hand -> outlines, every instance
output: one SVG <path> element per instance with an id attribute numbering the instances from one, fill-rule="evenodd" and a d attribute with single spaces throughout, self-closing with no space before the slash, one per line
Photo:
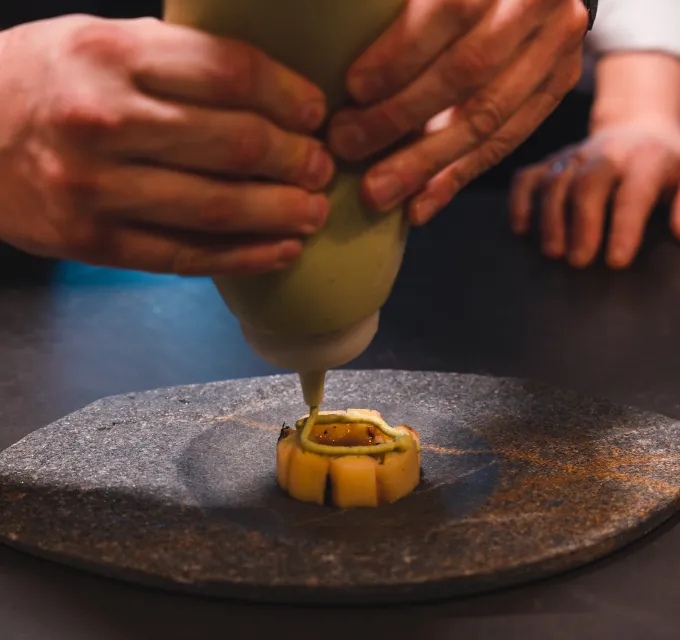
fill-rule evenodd
<path id="1" fill-rule="evenodd" d="M 348 76 L 349 91 L 364 107 L 342 111 L 332 121 L 329 140 L 332 150 L 345 160 L 359 160 L 383 149 L 410 134 L 425 132 L 416 142 L 376 164 L 367 174 L 364 184 L 365 196 L 374 207 L 385 212 L 414 194 L 409 209 L 411 223 L 423 224 L 448 202 L 461 188 L 512 152 L 550 113 L 579 79 L 583 41 L 589 18 L 581 0 L 410 0 L 402 17 L 355 63 Z"/>
<path id="2" fill-rule="evenodd" d="M 641 245 L 647 222 L 655 206 L 663 195 L 676 195 L 671 224 L 674 234 L 680 238 L 680 122 L 666 122 L 655 120 L 651 122 L 631 123 L 602 130 L 581 143 L 519 173 L 514 182 L 511 198 L 511 222 L 516 233 L 523 234 L 529 230 L 533 202 L 540 196 L 540 229 L 543 253 L 555 259 L 566 256 L 573 267 L 586 267 L 594 260 L 602 244 L 608 203 L 612 200 L 611 229 L 606 245 L 606 262 L 612 268 L 625 268 L 631 264 Z"/>
<path id="3" fill-rule="evenodd" d="M 248 46 L 153 20 L 108 21 L 82 16 L 71 16 L 27 25 L 0 34 L 0 238 L 31 253 L 117 267 L 192 275 L 250 273 L 285 267 L 301 253 L 301 237 L 320 229 L 329 210 L 326 197 L 315 193 L 329 183 L 334 170 L 331 158 L 310 135 L 325 119 L 325 98 L 317 87 Z"/>

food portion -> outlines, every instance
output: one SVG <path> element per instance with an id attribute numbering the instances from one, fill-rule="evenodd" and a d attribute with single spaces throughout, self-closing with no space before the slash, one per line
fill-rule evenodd
<path id="1" fill-rule="evenodd" d="M 420 441 L 417 431 L 403 424 L 393 429 L 384 422 L 377 411 L 351 409 L 344 412 L 321 412 L 313 408 L 309 415 L 299 420 L 294 428 L 283 426 L 277 447 L 277 477 L 279 486 L 292 497 L 300 501 L 322 505 L 327 504 L 342 508 L 374 507 L 395 502 L 412 492 L 420 483 Z"/>

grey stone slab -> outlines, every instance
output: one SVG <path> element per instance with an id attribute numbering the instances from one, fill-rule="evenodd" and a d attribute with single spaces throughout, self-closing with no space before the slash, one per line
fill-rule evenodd
<path id="1" fill-rule="evenodd" d="M 410 424 L 420 432 L 423 443 L 423 482 L 414 494 L 387 508 L 348 511 L 297 503 L 278 490 L 275 480 L 275 445 L 282 422 L 291 423 L 305 412 L 295 376 L 276 376 L 160 390 L 103 399 L 27 437 L 0 455 L 0 541 L 31 553 L 122 580 L 209 595 L 273 601 L 348 602 L 406 601 L 473 593 L 548 576 L 595 560 L 646 534 L 676 510 L 680 496 L 680 423 L 667 418 L 526 381 L 444 373 L 393 371 L 341 371 L 330 374 L 325 408 L 369 407 L 380 410 L 389 422 Z"/>

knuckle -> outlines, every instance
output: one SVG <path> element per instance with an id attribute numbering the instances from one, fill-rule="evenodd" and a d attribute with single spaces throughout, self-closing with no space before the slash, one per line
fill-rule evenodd
<path id="1" fill-rule="evenodd" d="M 392 60 L 396 60 L 396 57 L 383 60 L 385 79 L 388 86 L 398 87 L 405 82 L 405 79 L 416 78 L 421 68 L 423 58 L 427 59 L 427 45 L 423 38 L 415 38 L 406 38 L 399 42 L 399 53 L 398 64 L 392 64 Z"/>
<path id="2" fill-rule="evenodd" d="M 43 153 L 37 160 L 38 170 L 43 183 L 47 187 L 49 191 L 62 191 L 67 184 L 72 180 L 71 174 L 72 174 L 71 168 L 62 156 L 52 153 Z"/>
<path id="3" fill-rule="evenodd" d="M 539 179 L 538 184 L 542 191 L 553 192 L 561 184 L 563 180 L 567 179 L 571 180 L 571 177 L 568 175 L 566 170 L 560 171 L 555 171 L 550 165 Z"/>
<path id="4" fill-rule="evenodd" d="M 591 200 L 590 195 L 590 181 L 587 182 L 585 187 L 582 185 L 585 183 L 577 178 L 571 184 L 569 192 L 569 199 L 573 206 L 574 217 L 577 218 L 587 227 L 597 219 L 597 212 L 590 204 Z"/>
<path id="5" fill-rule="evenodd" d="M 265 168 L 272 146 L 272 131 L 265 121 L 255 116 L 247 116 L 235 142 L 235 164 L 238 171 L 245 173 L 252 173 Z"/>
<path id="6" fill-rule="evenodd" d="M 586 34 L 589 22 L 589 14 L 584 2 L 570 2 L 571 11 L 568 23 L 567 32 L 570 37 L 572 42 L 577 42 L 583 39 L 585 34 Z"/>
<path id="7" fill-rule="evenodd" d="M 197 213 L 201 227 L 209 231 L 218 231 L 223 230 L 229 227 L 235 216 L 237 211 L 237 203 L 232 195 L 227 191 L 217 191 L 206 198 L 203 206 L 199 207 Z"/>
<path id="8" fill-rule="evenodd" d="M 67 198 L 71 202 L 76 201 L 80 202 L 85 198 L 90 196 L 99 191 L 99 179 L 96 171 L 70 162 L 63 158 L 55 155 L 51 155 L 42 160 L 40 168 L 42 180 L 49 193 L 62 199 Z"/>
<path id="9" fill-rule="evenodd" d="M 462 190 L 471 181 L 466 177 L 466 173 L 457 168 L 452 167 L 448 172 L 447 170 L 443 183 L 444 191 L 451 197 Z"/>
<path id="10" fill-rule="evenodd" d="M 69 257 L 91 261 L 101 243 L 94 219 L 90 214 L 97 208 L 97 198 L 103 183 L 97 171 L 87 167 L 80 167 L 75 163 L 54 152 L 43 151 L 33 156 L 33 165 L 35 172 L 35 183 L 45 203 L 45 219 L 52 231 L 53 240 L 52 245 L 60 257 Z"/>
<path id="11" fill-rule="evenodd" d="M 454 48 L 450 49 L 448 53 L 443 56 L 439 65 L 439 72 L 441 80 L 445 87 L 455 92 L 460 91 L 461 87 L 475 87 L 481 85 L 495 67 L 497 62 L 494 58 L 494 49 L 480 44 L 469 43 L 460 49 Z"/>
<path id="12" fill-rule="evenodd" d="M 67 53 L 79 57 L 89 58 L 111 66 L 124 66 L 137 51 L 138 41 L 132 32 L 121 25 L 111 21 L 95 20 L 74 28 L 66 42 Z"/>
<path id="13" fill-rule="evenodd" d="M 581 170 L 576 173 L 572 180 L 572 199 L 576 202 L 583 199 L 590 189 L 592 178 L 590 172 L 586 170 Z"/>
<path id="14" fill-rule="evenodd" d="M 492 0 L 479 0 L 471 2 L 468 0 L 447 0 L 439 4 L 440 5 L 438 18 L 446 23 L 455 25 L 456 29 L 462 29 L 466 31 L 471 27 L 478 22 L 481 17 L 492 3 Z"/>
<path id="15" fill-rule="evenodd" d="M 398 100 L 392 100 L 384 103 L 376 120 L 376 124 L 380 123 L 380 128 L 390 140 L 401 136 L 411 131 L 416 125 L 416 118 L 409 107 L 408 103 Z"/>
<path id="16" fill-rule="evenodd" d="M 482 98 L 471 101 L 465 106 L 465 119 L 471 131 L 474 138 L 479 141 L 485 140 L 498 131 L 503 125 L 505 121 L 504 113 L 502 108 L 497 101 L 488 97 L 482 97 Z"/>
<path id="17" fill-rule="evenodd" d="M 214 76 L 218 86 L 222 86 L 224 91 L 233 99 L 242 103 L 247 102 L 255 94 L 262 68 L 264 63 L 263 56 L 254 48 L 242 43 L 230 43 L 225 56 L 214 69 Z"/>
<path id="18" fill-rule="evenodd" d="M 409 152 L 408 157 L 404 156 L 400 162 L 392 163 L 393 170 L 399 175 L 402 182 L 406 187 L 408 191 L 413 191 L 419 188 L 428 180 L 433 177 L 448 164 L 443 158 L 438 158 L 434 157 L 424 148 L 420 145 L 415 145 Z"/>
<path id="19" fill-rule="evenodd" d="M 510 140 L 500 136 L 489 142 L 482 158 L 482 172 L 498 164 L 511 153 L 515 146 L 515 144 Z"/>
<path id="20" fill-rule="evenodd" d="M 559 185 L 559 180 L 557 175 L 551 171 L 549 171 L 539 179 L 537 186 L 537 190 L 545 194 L 552 194 Z"/>
<path id="21" fill-rule="evenodd" d="M 559 105 L 570 89 L 563 85 L 561 77 L 553 77 L 541 87 L 537 93 L 537 111 L 540 115 L 535 124 L 534 129 L 552 113 Z"/>
<path id="22" fill-rule="evenodd" d="M 616 166 L 617 170 L 621 168 L 622 161 L 626 155 L 621 153 L 621 147 L 616 140 L 606 140 L 587 157 L 584 157 L 580 162 L 583 172 L 588 171 L 590 167 L 594 167 L 606 162 L 611 162 Z M 639 149 L 635 149 L 634 153 L 639 157 Z"/>
<path id="23" fill-rule="evenodd" d="M 107 106 L 101 98 L 85 92 L 63 95 L 55 99 L 50 108 L 48 118 L 50 125 L 60 132 L 69 136 L 83 139 L 89 143 L 94 143 L 102 137 L 120 132 L 126 120 L 124 114 L 119 110 Z"/>

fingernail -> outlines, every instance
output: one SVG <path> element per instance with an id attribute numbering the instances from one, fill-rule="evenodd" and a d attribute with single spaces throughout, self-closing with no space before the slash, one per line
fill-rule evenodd
<path id="1" fill-rule="evenodd" d="M 629 260 L 628 257 L 628 253 L 625 249 L 619 248 L 615 248 L 610 251 L 607 261 L 610 268 L 622 268 L 627 266 Z"/>
<path id="2" fill-rule="evenodd" d="M 323 195 L 314 195 L 309 200 L 308 218 L 306 224 L 303 225 L 301 230 L 304 235 L 310 235 L 318 231 L 323 225 L 329 213 L 329 203 L 327 197 Z"/>
<path id="3" fill-rule="evenodd" d="M 384 80 L 379 73 L 374 70 L 363 70 L 355 72 L 351 75 L 348 81 L 348 87 L 350 92 L 355 99 L 361 102 L 368 102 L 374 100 L 384 91 L 385 85 Z"/>
<path id="4" fill-rule="evenodd" d="M 299 255 L 301 251 L 301 243 L 297 240 L 289 240 L 281 243 L 279 248 L 277 264 L 286 264 L 288 263 Z"/>
<path id="5" fill-rule="evenodd" d="M 312 152 L 307 165 L 306 174 L 307 180 L 310 188 L 314 189 L 323 187 L 331 180 L 334 170 L 334 165 L 332 160 L 328 154 L 321 148 L 317 148 Z"/>
<path id="6" fill-rule="evenodd" d="M 440 208 L 439 202 L 437 199 L 430 197 L 424 197 L 424 198 L 414 203 L 413 207 L 412 222 L 416 225 L 421 225 L 427 222 L 437 213 Z"/>
<path id="7" fill-rule="evenodd" d="M 587 251 L 581 249 L 570 252 L 568 258 L 569 262 L 573 267 L 580 268 L 587 266 L 590 257 Z"/>
<path id="8" fill-rule="evenodd" d="M 325 103 L 322 101 L 314 101 L 306 104 L 303 109 L 302 116 L 302 125 L 307 128 L 314 130 L 318 128 L 323 122 L 325 115 Z"/>
<path id="9" fill-rule="evenodd" d="M 331 145 L 337 154 L 349 160 L 357 159 L 363 151 L 366 141 L 366 137 L 364 132 L 356 123 L 349 123 L 347 124 L 342 124 L 332 129 L 331 134 Z"/>
<path id="10" fill-rule="evenodd" d="M 367 181 L 367 188 L 376 205 L 380 208 L 388 208 L 398 203 L 404 194 L 404 184 L 395 173 L 384 173 L 369 177 Z"/>

